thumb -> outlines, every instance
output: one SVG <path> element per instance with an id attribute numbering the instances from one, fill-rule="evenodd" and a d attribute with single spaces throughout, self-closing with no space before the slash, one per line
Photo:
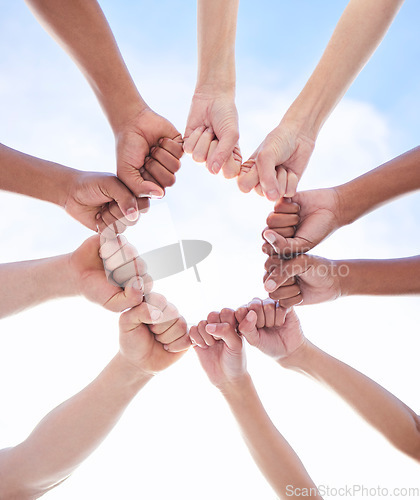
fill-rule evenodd
<path id="1" fill-rule="evenodd" d="M 258 331 L 256 327 L 257 319 L 257 314 L 252 310 L 247 313 L 245 317 L 240 323 L 238 327 L 238 331 L 245 337 L 249 344 L 254 346 L 257 345 L 259 339 L 259 335 Z"/>
<path id="2" fill-rule="evenodd" d="M 314 245 L 308 240 L 304 238 L 298 236 L 292 237 L 287 238 L 279 234 L 273 230 L 266 230 L 263 234 L 265 240 L 271 245 L 275 252 L 277 254 L 283 257 L 289 257 L 292 255 L 304 253 L 312 249 Z"/>
<path id="3" fill-rule="evenodd" d="M 238 142 L 239 138 L 239 133 L 235 127 L 231 127 L 219 138 L 219 142 L 216 148 L 207 161 L 207 165 L 210 170 L 215 174 L 219 173 L 224 164 L 230 159 L 233 153 L 234 149 Z"/>
<path id="4" fill-rule="evenodd" d="M 103 191 L 108 197 L 113 199 L 118 205 L 121 211 L 127 219 L 132 222 L 136 221 L 138 219 L 139 215 L 136 197 L 133 194 L 117 177 L 108 177 L 105 182 L 103 187 Z"/>

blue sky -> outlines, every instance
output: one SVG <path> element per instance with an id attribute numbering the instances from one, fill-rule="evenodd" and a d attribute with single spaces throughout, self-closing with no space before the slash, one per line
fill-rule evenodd
<path id="1" fill-rule="evenodd" d="M 257 472 L 219 395 L 209 385 L 191 352 L 185 360 L 153 382 L 128 411 L 113 434 L 67 483 L 49 496 L 62 500 L 78 498 L 174 498 L 173 489 L 182 491 L 184 499 L 272 499 L 274 495 Z M 37 23 L 23 2 L 3 2 L 0 23 L 0 79 L 0 141 L 22 151 L 81 169 L 115 171 L 113 136 L 88 85 L 73 63 Z M 198 266 L 202 282 L 197 284 L 193 270 L 160 282 L 158 286 L 191 322 L 203 318 L 210 310 L 238 306 L 256 295 L 263 296 L 261 234 L 271 204 L 255 195 L 241 195 L 234 182 L 210 175 L 186 156 L 176 184 L 162 201 L 153 203 L 149 221 L 126 235 L 141 248 L 143 230 L 155 223 L 161 230 L 155 246 L 172 243 L 176 239 L 205 239 L 213 244 L 213 253 Z M 417 0 L 406 1 L 385 39 L 327 123 L 301 185 L 302 189 L 332 185 L 347 181 L 418 144 L 420 97 L 420 5 Z M 2 321 L 0 341 L 0 379 L 14 382 L 0 385 L 3 410 L 0 414 L 0 447 L 9 446 L 25 436 L 46 412 L 89 382 L 116 351 L 118 317 L 76 298 L 57 301 Z M 241 2 L 237 38 L 238 109 L 241 127 L 241 145 L 245 155 L 250 154 L 281 117 L 310 74 L 347 2 L 343 1 L 246 1 Z M 350 481 L 395 486 L 418 486 L 418 466 L 399 454 L 331 394 L 294 374 L 280 372 L 257 353 L 248 349 L 249 366 L 271 417 L 292 443 L 317 483 L 340 485 Z M 298 309 L 307 336 L 325 349 L 375 378 L 415 409 L 420 407 L 418 349 L 418 298 L 354 298 Z M 183 130 L 195 81 L 195 1 L 101 1 L 134 79 L 149 104 Z M 4 192 L 0 197 L 2 242 L 0 256 L 2 262 L 43 257 L 72 251 L 91 233 L 55 206 Z M 420 194 L 414 194 L 388 205 L 336 233 L 313 252 L 331 258 L 385 258 L 417 254 L 420 243 Z M 156 443 L 151 428 L 163 428 L 177 429 Z M 155 480 L 155 464 L 159 463 L 167 481 Z"/>

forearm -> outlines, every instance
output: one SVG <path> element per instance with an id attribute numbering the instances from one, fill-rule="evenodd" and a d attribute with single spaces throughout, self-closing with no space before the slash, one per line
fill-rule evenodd
<path id="1" fill-rule="evenodd" d="M 17 193 L 29 196 L 53 203 L 58 205 L 64 207 L 67 199 L 69 186 L 79 171 L 48 161 L 37 158 L 17 151 L 6 146 L 0 144 L 0 189 Z"/>
<path id="2" fill-rule="evenodd" d="M 382 204 L 404 194 L 420 189 L 420 147 L 417 147 L 393 159 L 388 162 L 353 180 L 336 188 L 339 200 L 341 225 L 349 224 L 369 212 L 377 208 Z"/>
<path id="3" fill-rule="evenodd" d="M 416 256 L 407 258 L 383 260 L 357 260 L 335 261 L 339 274 L 340 289 L 342 295 L 395 295 L 420 294 L 420 256 Z"/>
<path id="4" fill-rule="evenodd" d="M 250 377 L 247 374 L 244 378 L 223 388 L 222 392 L 240 428 L 245 441 L 257 465 L 280 498 L 295 498 L 287 493 L 287 487 L 300 488 L 315 488 L 314 484 L 297 455 L 273 424 L 267 414 L 260 400 Z M 312 498 L 320 498 L 318 495 Z"/>
<path id="5" fill-rule="evenodd" d="M 75 295 L 78 293 L 78 288 L 69 264 L 69 254 L 55 257 L 30 261 L 2 264 L 0 264 L 0 281 L 2 285 L 2 299 L 0 302 L 0 318 L 17 313 L 26 309 L 37 305 L 51 299 Z"/>
<path id="6" fill-rule="evenodd" d="M 198 65 L 197 88 L 203 91 L 216 88 L 222 91 L 234 92 L 236 80 L 235 71 L 235 47 L 236 29 L 239 0 L 198 0 Z"/>
<path id="7" fill-rule="evenodd" d="M 351 0 L 347 6 L 337 25 L 322 57 L 313 73 L 304 88 L 287 113 L 288 118 L 292 119 L 302 126 L 309 137 L 315 139 L 325 121 L 370 57 L 381 41 L 402 4 L 404 0 Z"/>
<path id="8" fill-rule="evenodd" d="M 79 464 L 93 452 L 115 425 L 130 402 L 151 377 L 139 374 L 137 370 L 123 361 L 119 353 L 92 383 L 76 395 L 56 408 L 43 419 L 25 441 L 16 447 L 4 451 L 0 456 L 0 494 L 1 498 L 35 498 L 41 495 L 69 476 Z"/>
<path id="9" fill-rule="evenodd" d="M 282 365 L 302 372 L 330 388 L 342 398 L 371 425 L 384 435 L 394 446 L 415 459 L 420 461 L 420 419 L 413 411 L 392 394 L 370 379 L 353 368 L 331 356 L 309 343 L 292 358 L 282 362 Z"/>
<path id="10" fill-rule="evenodd" d="M 109 25 L 97 1 L 93 0 L 26 0 L 28 4 L 40 21 L 46 28 L 58 41 L 74 60 L 84 74 L 96 95 L 114 131 L 118 130 L 119 126 L 132 116 L 147 106 L 140 96 L 123 60 Z"/>

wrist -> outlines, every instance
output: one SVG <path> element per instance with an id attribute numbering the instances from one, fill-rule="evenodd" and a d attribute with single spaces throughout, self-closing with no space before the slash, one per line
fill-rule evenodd
<path id="1" fill-rule="evenodd" d="M 362 215 L 360 213 L 357 209 L 358 204 L 353 201 L 358 199 L 358 195 L 356 186 L 354 185 L 354 181 L 351 181 L 344 184 L 338 186 L 334 188 L 337 195 L 338 203 L 338 218 L 340 227 L 351 224 Z"/>
<path id="2" fill-rule="evenodd" d="M 212 81 L 211 79 L 201 80 L 203 81 L 197 80 L 197 81 L 194 93 L 194 97 L 203 98 L 208 98 L 223 97 L 230 98 L 233 100 L 235 99 L 235 95 L 236 87 L 235 80 L 230 80 L 216 79 L 216 81 Z"/>
<path id="3" fill-rule="evenodd" d="M 286 357 L 280 358 L 276 360 L 278 364 L 285 368 L 297 371 L 305 371 L 305 367 L 309 365 L 310 361 L 315 349 L 316 349 L 314 345 L 306 339 L 301 346 L 292 353 Z"/>
<path id="4" fill-rule="evenodd" d="M 144 386 L 148 382 L 154 377 L 154 374 L 148 372 L 144 370 L 125 357 L 124 354 L 119 351 L 114 359 L 115 363 L 118 367 L 121 374 L 123 378 L 127 384 L 136 388 Z"/>
<path id="5" fill-rule="evenodd" d="M 113 132 L 116 137 L 123 129 L 129 123 L 146 110 L 150 109 L 146 103 L 135 88 L 130 90 L 126 93 L 118 93 L 118 98 L 113 97 L 109 99 L 99 98 Z"/>
<path id="6" fill-rule="evenodd" d="M 252 381 L 250 376 L 247 371 L 237 377 L 231 378 L 230 380 L 226 380 L 219 384 L 215 384 L 224 397 L 229 400 L 231 398 L 239 395 L 251 385 L 252 385 Z"/>

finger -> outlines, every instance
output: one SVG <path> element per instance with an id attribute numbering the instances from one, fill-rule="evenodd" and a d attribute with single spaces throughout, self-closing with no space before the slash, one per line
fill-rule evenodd
<path id="1" fill-rule="evenodd" d="M 191 132 L 188 136 L 186 135 L 184 136 L 184 140 L 183 147 L 184 151 L 189 154 L 192 154 L 196 146 L 198 141 L 203 133 L 206 129 L 206 125 L 205 127 L 204 125 L 197 128 Z"/>
<path id="2" fill-rule="evenodd" d="M 168 344 L 164 344 L 164 349 L 168 351 L 169 352 L 176 353 L 188 350 L 191 346 L 191 340 L 187 332 L 184 336 Z"/>
<path id="3" fill-rule="evenodd" d="M 188 331 L 187 324 L 184 318 L 181 317 L 177 319 L 173 325 L 169 327 L 166 331 L 160 334 L 156 334 L 154 331 L 156 340 L 163 344 L 169 344 L 179 339 L 185 335 Z"/>
<path id="4" fill-rule="evenodd" d="M 276 305 L 275 324 L 276 327 L 279 327 L 283 325 L 285 321 L 287 313 L 288 313 L 288 309 L 280 306 L 280 305 L 277 301 Z"/>
<path id="5" fill-rule="evenodd" d="M 237 326 L 237 322 L 235 316 L 235 311 L 231 309 L 227 308 L 223 308 L 220 312 L 220 322 L 223 323 L 227 323 L 231 325 L 235 330 Z"/>
<path id="6" fill-rule="evenodd" d="M 256 324 L 257 320 L 257 314 L 252 310 L 247 313 L 247 314 L 243 320 L 242 320 L 238 326 L 238 330 L 246 339 L 249 344 L 254 346 L 258 345 L 259 337 Z"/>
<path id="7" fill-rule="evenodd" d="M 202 320 L 198 325 L 198 331 L 200 334 L 206 345 L 210 347 L 214 345 L 216 341 L 206 330 L 207 321 Z"/>
<path id="8" fill-rule="evenodd" d="M 278 186 L 279 194 L 280 197 L 284 197 L 287 185 L 287 172 L 285 168 L 281 166 L 277 166 L 276 169 L 277 174 L 276 174 Z"/>
<path id="9" fill-rule="evenodd" d="M 297 225 L 300 221 L 300 216 L 296 213 L 283 213 L 271 212 L 268 216 L 266 220 L 269 229 L 277 230 L 279 228 L 284 228 Z"/>
<path id="10" fill-rule="evenodd" d="M 303 300 L 303 298 L 301 294 L 300 294 L 295 297 L 290 298 L 286 299 L 281 299 L 278 301 L 280 306 L 285 309 L 301 304 Z M 271 297 L 271 294 L 268 295 Z"/>
<path id="11" fill-rule="evenodd" d="M 99 256 L 104 260 L 108 259 L 117 252 L 121 250 L 121 248 L 128 244 L 127 239 L 123 235 L 119 235 L 115 238 L 109 239 L 101 238 L 100 243 Z"/>
<path id="12" fill-rule="evenodd" d="M 222 168 L 224 177 L 230 179 L 238 176 L 241 170 L 242 158 L 240 151 L 239 146 L 235 146 L 235 148 L 232 154 L 225 163 Z"/>
<path id="13" fill-rule="evenodd" d="M 269 230 L 265 230 L 263 234 L 266 241 L 272 246 L 276 253 L 285 257 L 288 257 L 292 255 L 304 253 L 311 249 L 313 246 L 312 242 L 304 238 L 296 236 L 289 237 L 281 235 L 277 231 Z"/>
<path id="14" fill-rule="evenodd" d="M 104 260 L 104 267 L 111 273 L 118 268 L 125 264 L 134 260 L 138 256 L 138 252 L 136 248 L 128 243 L 122 247 L 115 253 L 107 259 Z"/>
<path id="15" fill-rule="evenodd" d="M 176 307 L 172 304 L 168 304 L 163 310 L 163 315 L 160 321 L 153 327 L 152 332 L 157 335 L 161 335 L 173 326 L 179 319 L 181 317 Z"/>
<path id="16" fill-rule="evenodd" d="M 198 326 L 193 326 L 190 328 L 189 335 L 190 339 L 193 345 L 197 345 L 201 348 L 207 349 L 208 347 L 198 331 Z"/>
<path id="17" fill-rule="evenodd" d="M 103 209 L 101 214 L 103 219 L 104 219 L 103 215 L 106 211 L 107 210 L 110 214 L 113 217 L 117 220 L 124 224 L 124 226 L 131 226 L 135 225 L 138 219 L 137 218 L 134 222 L 126 218 L 122 212 L 120 208 L 116 203 L 117 202 L 112 202 L 108 204 L 108 206 Z M 149 201 L 147 200 L 149 199 L 145 198 L 143 199 Z M 139 216 L 140 216 L 140 212 L 138 211 L 139 212 Z M 137 203 L 137 198 L 136 201 Z"/>
<path id="18" fill-rule="evenodd" d="M 153 324 L 161 318 L 162 312 L 158 308 L 151 305 L 143 301 L 143 302 L 135 307 L 133 307 L 125 312 L 120 316 L 120 326 L 124 331 L 128 331 L 132 330 L 136 328 L 141 324 Z"/>
<path id="19" fill-rule="evenodd" d="M 143 292 L 145 297 L 149 295 L 151 293 L 153 286 L 153 281 L 150 275 L 146 273 L 140 277 L 143 282 Z M 132 278 L 129 279 L 129 280 L 123 283 L 122 288 L 125 288 L 129 282 Z"/>
<path id="20" fill-rule="evenodd" d="M 225 164 L 232 156 L 234 149 L 238 142 L 239 138 L 239 133 L 237 129 L 233 126 L 228 128 L 219 138 L 218 136 L 219 141 L 213 153 L 208 155 L 207 167 L 215 174 L 218 174 L 219 172 Z"/>
<path id="21" fill-rule="evenodd" d="M 166 137 L 162 138 L 158 141 L 159 146 L 179 160 L 184 154 L 183 143 L 181 136 L 178 136 L 178 138 L 172 139 Z"/>
<path id="22" fill-rule="evenodd" d="M 263 148 L 258 153 L 255 160 L 260 183 L 263 191 L 268 200 L 272 201 L 276 201 L 282 196 L 280 189 L 284 192 L 281 185 L 279 185 L 276 169 L 276 160 L 275 155 L 270 148 Z"/>
<path id="23" fill-rule="evenodd" d="M 193 160 L 200 163 L 206 161 L 211 142 L 214 138 L 214 133 L 212 128 L 207 128 L 201 135 L 196 145 L 192 154 Z"/>
<path id="24" fill-rule="evenodd" d="M 274 259 L 270 262 L 266 262 L 265 267 L 266 265 L 267 272 L 264 277 L 263 282 L 265 282 L 268 278 L 276 269 L 280 264 L 280 266 L 283 264 L 276 263 Z M 281 285 L 284 286 L 288 286 L 292 285 L 296 283 L 296 276 L 291 276 L 290 278 L 286 279 L 286 281 Z"/>
<path id="25" fill-rule="evenodd" d="M 293 171 L 289 170 L 287 172 L 287 185 L 284 196 L 289 197 L 293 197 L 296 193 L 297 187 L 299 180 L 297 176 Z"/>
<path id="26" fill-rule="evenodd" d="M 299 213 L 300 209 L 300 205 L 297 203 L 293 202 L 290 198 L 285 197 L 281 197 L 275 205 L 274 208 L 274 213 L 282 213 L 284 214 L 289 213 L 287 214 L 294 213 Z"/>
<path id="27" fill-rule="evenodd" d="M 253 189 L 256 187 L 259 182 L 258 172 L 255 163 L 255 159 L 250 159 L 241 166 L 240 172 L 238 178 L 238 186 L 240 190 L 245 193 L 249 193 Z"/>
<path id="28" fill-rule="evenodd" d="M 270 299 L 266 299 L 264 300 L 263 301 L 263 309 L 265 317 L 265 328 L 270 328 L 274 326 L 275 324 L 276 302 L 274 300 Z"/>
<path id="29" fill-rule="evenodd" d="M 104 307 L 114 312 L 120 312 L 125 310 L 136 306 L 142 303 L 143 299 L 143 284 L 141 279 L 135 278 L 129 282 L 129 286 L 125 289 L 122 289 L 118 287 L 114 287 L 116 291 L 114 295 L 110 297 L 104 305 Z"/>
<path id="30" fill-rule="evenodd" d="M 255 191 L 258 195 L 263 197 L 264 196 L 264 192 L 263 191 L 260 183 L 258 181 L 258 183 L 255 187 L 254 189 Z"/>
<path id="31" fill-rule="evenodd" d="M 160 163 L 152 157 L 149 157 L 146 161 L 144 167 L 147 172 L 158 182 L 161 187 L 165 188 L 173 185 L 176 179 L 174 174 L 166 168 Z"/>
<path id="32" fill-rule="evenodd" d="M 246 306 L 240 306 L 235 312 L 235 317 L 238 324 L 245 318 L 249 311 L 248 310 Z"/>
<path id="33" fill-rule="evenodd" d="M 125 231 L 126 226 L 118 221 L 107 209 L 105 212 L 101 213 L 96 216 L 97 228 L 102 237 L 107 239 L 111 239 L 116 238 L 117 235 Z"/>
<path id="34" fill-rule="evenodd" d="M 300 255 L 295 258 L 290 260 L 279 260 L 279 264 L 270 274 L 265 282 L 264 286 L 266 290 L 270 295 L 288 279 L 293 276 L 297 276 L 307 271 L 311 266 L 310 258 L 305 255 Z"/>
<path id="35" fill-rule="evenodd" d="M 249 311 L 254 311 L 257 315 L 257 328 L 263 328 L 265 323 L 265 319 L 262 302 L 260 298 L 254 298 L 247 306 Z"/>
<path id="36" fill-rule="evenodd" d="M 112 277 L 117 283 L 122 284 L 128 281 L 131 277 L 136 276 L 143 276 L 146 272 L 147 268 L 145 263 L 142 259 L 138 257 L 132 261 L 127 263 L 120 267 L 116 269 L 112 272 Z"/>
<path id="37" fill-rule="evenodd" d="M 102 192 L 117 203 L 122 212 L 127 219 L 132 222 L 137 221 L 139 215 L 136 198 L 129 188 L 115 176 L 104 177 L 102 185 L 100 187 Z"/>
<path id="38" fill-rule="evenodd" d="M 213 323 L 221 322 L 220 315 L 220 313 L 215 311 L 211 312 L 210 312 L 207 317 L 207 322 L 210 323 L 210 322 Z"/>
<path id="39" fill-rule="evenodd" d="M 295 285 L 286 286 L 282 286 L 270 294 L 270 297 L 274 299 L 275 300 L 281 300 L 295 297 L 301 293 L 299 285 L 295 284 Z"/>
<path id="40" fill-rule="evenodd" d="M 206 332 L 211 336 L 222 339 L 230 350 L 234 351 L 238 351 L 242 350 L 243 344 L 241 339 L 230 324 L 226 323 L 214 323 L 212 324 L 207 324 L 206 328 Z"/>
<path id="41" fill-rule="evenodd" d="M 181 164 L 180 160 L 167 151 L 161 147 L 157 147 L 151 151 L 151 156 L 171 173 L 174 174 L 180 169 Z"/>

